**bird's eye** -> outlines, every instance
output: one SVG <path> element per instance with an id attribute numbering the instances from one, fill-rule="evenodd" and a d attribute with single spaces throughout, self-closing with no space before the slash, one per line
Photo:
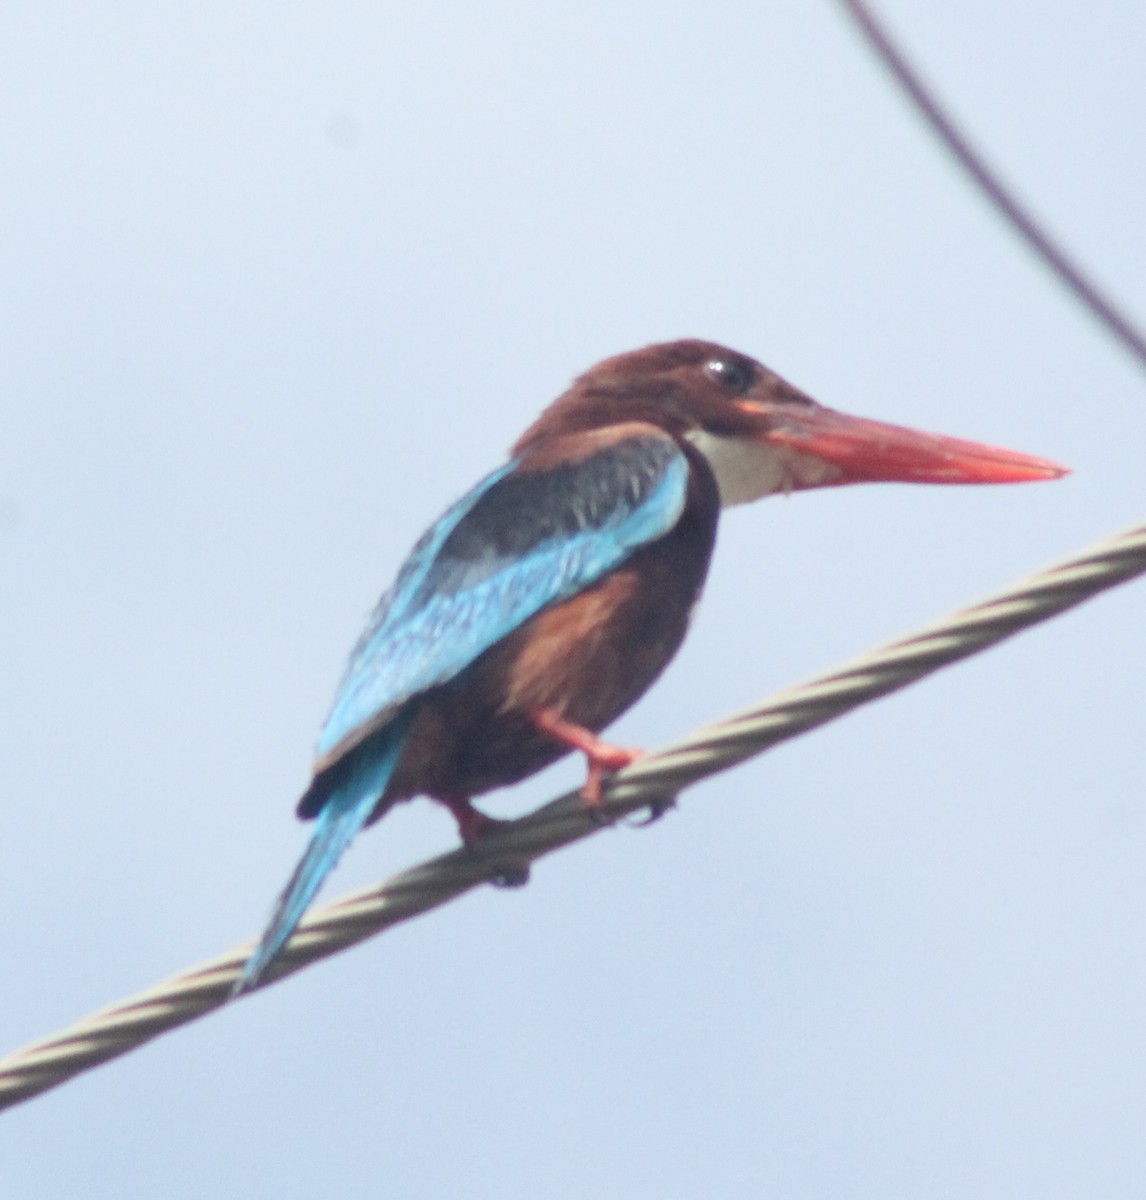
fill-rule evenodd
<path id="1" fill-rule="evenodd" d="M 705 363 L 703 369 L 708 378 L 726 391 L 733 394 L 742 394 L 749 390 L 754 381 L 752 368 L 737 360 L 717 358 Z"/>

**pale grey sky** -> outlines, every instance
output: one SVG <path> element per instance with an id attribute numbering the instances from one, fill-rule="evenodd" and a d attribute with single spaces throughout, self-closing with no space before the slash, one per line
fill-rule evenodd
<path id="1" fill-rule="evenodd" d="M 680 335 L 708 336 L 754 354 L 829 405 L 1052 457 L 1076 468 L 1059 484 L 982 490 L 875 487 L 771 501 L 729 515 L 700 618 L 685 650 L 653 694 L 615 728 L 619 740 L 656 746 L 1142 518 L 1142 375 L 1034 266 L 921 130 L 831 4 L 467 3 L 106 6 L 12 0 L 0 12 L 0 803 L 0 1050 L 11 1049 L 256 932 L 305 838 L 292 813 L 318 726 L 360 622 L 425 524 L 484 472 L 569 377 L 609 353 Z M 521 893 L 480 892 L 0 1117 L 4 1194 L 24 1198 L 358 1197 L 973 1198 L 1141 1197 L 1146 1170 L 1146 800 L 1142 795 L 1143 585 L 1133 586 L 697 789 L 654 829 L 612 832 L 541 865 Z M 883 11 L 993 160 L 1122 301 L 1146 315 L 1146 243 L 1143 239 L 1146 9 L 1124 1 L 895 3 Z M 452 845 L 450 820 L 424 802 L 404 807 L 355 845 L 326 898 Z M 495 812 L 521 812 L 577 778 L 574 763 L 490 801 Z"/>

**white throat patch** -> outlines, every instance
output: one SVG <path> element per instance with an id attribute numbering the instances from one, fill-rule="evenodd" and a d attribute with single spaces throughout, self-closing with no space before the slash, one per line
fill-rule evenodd
<path id="1" fill-rule="evenodd" d="M 702 430 L 693 430 L 685 434 L 686 439 L 704 456 L 714 473 L 718 485 L 722 508 L 749 502 L 771 494 L 831 484 L 839 479 L 842 473 L 837 467 L 813 455 L 806 455 L 787 447 L 774 447 L 748 438 L 714 435 Z"/>

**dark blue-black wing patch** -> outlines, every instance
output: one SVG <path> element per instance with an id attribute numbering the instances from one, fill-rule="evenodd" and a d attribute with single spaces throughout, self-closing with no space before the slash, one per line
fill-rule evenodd
<path id="1" fill-rule="evenodd" d="M 689 464 L 674 440 L 650 426 L 587 455 L 532 468 L 528 456 L 490 475 L 458 502 L 420 540 L 368 624 L 350 660 L 317 746 L 320 759 L 333 758 L 341 746 L 351 746 L 409 699 L 456 676 L 486 650 L 545 607 L 573 595 L 625 561 L 638 548 L 671 531 L 684 508 Z"/>

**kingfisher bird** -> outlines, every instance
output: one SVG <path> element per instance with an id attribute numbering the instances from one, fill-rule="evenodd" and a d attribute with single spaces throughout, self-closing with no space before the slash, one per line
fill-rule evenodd
<path id="1" fill-rule="evenodd" d="M 1068 470 L 1041 458 L 841 414 L 817 403 L 756 360 L 715 343 L 691 339 L 659 344 L 607 359 L 580 376 L 518 439 L 507 462 L 466 493 L 419 539 L 355 646 L 318 741 L 313 777 L 297 808 L 300 818 L 316 820 L 313 834 L 235 988 L 236 995 L 259 984 L 352 838 L 400 801 L 424 794 L 449 808 L 467 844 L 494 822 L 471 805 L 471 797 L 520 781 L 576 749 L 588 760 L 584 803 L 599 806 L 603 778 L 640 754 L 605 742 L 597 735 L 650 688 L 682 643 L 710 563 L 720 509 L 779 493 L 862 482 L 999 483 L 1056 478 Z"/>

